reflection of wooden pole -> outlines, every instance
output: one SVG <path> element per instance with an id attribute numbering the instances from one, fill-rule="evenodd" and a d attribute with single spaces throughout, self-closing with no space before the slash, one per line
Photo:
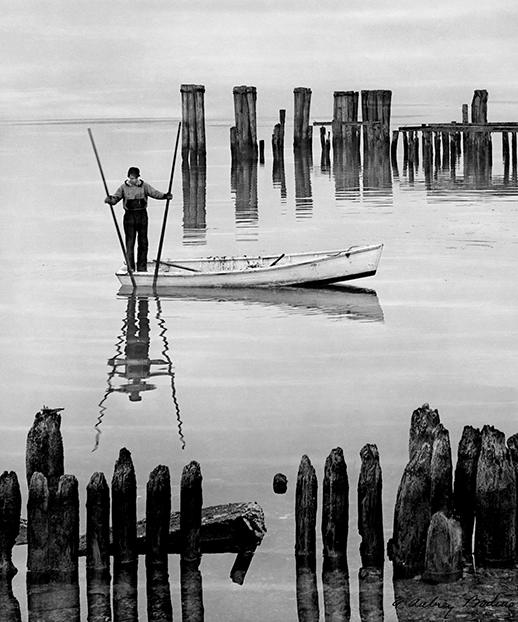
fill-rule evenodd
<path id="1" fill-rule="evenodd" d="M 18 478 L 15 472 L 10 472 L 4 471 L 0 478 L 0 582 L 8 578 L 13 576 L 17 571 L 12 562 L 12 550 L 19 532 L 21 509 L 21 493 Z"/>
<path id="2" fill-rule="evenodd" d="M 493 427 L 485 425 L 482 431 L 482 442 L 477 471 L 476 500 L 475 555 L 477 566 L 484 567 L 508 567 L 514 565 L 516 553 L 516 525 L 517 503 L 516 477 L 509 450 L 506 446 L 504 434 Z"/>
<path id="3" fill-rule="evenodd" d="M 477 467 L 481 445 L 481 434 L 479 430 L 470 426 L 465 426 L 458 446 L 458 450 L 454 484 L 454 513 L 458 518 L 462 528 L 464 563 L 473 566 L 472 551 L 472 541 L 475 518 L 476 484 Z"/>

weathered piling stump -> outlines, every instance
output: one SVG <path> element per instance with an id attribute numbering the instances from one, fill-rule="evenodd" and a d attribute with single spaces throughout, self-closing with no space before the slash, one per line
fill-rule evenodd
<path id="1" fill-rule="evenodd" d="M 313 128 L 310 123 L 311 89 L 304 87 L 298 87 L 294 89 L 294 124 L 293 145 L 295 149 L 309 149 L 312 144 L 312 132 Z"/>
<path id="2" fill-rule="evenodd" d="M 317 582 L 316 577 L 316 523 L 318 483 L 315 470 L 306 454 L 301 459 L 297 476 L 295 507 L 295 549 L 297 609 L 299 620 L 307 622 L 316 622 L 319 616 Z"/>
<path id="3" fill-rule="evenodd" d="M 181 566 L 181 586 L 182 620 L 200 622 L 204 617 L 204 610 L 202 594 L 202 580 L 199 565 L 201 561 L 200 534 L 203 498 L 202 489 L 202 478 L 200 466 L 195 460 L 183 468 L 181 480 L 180 495 Z"/>
<path id="4" fill-rule="evenodd" d="M 26 455 L 26 469 L 27 483 L 30 484 L 33 473 L 38 472 L 42 474 L 47 478 L 48 486 L 51 495 L 57 491 L 59 479 L 64 473 L 64 455 L 63 442 L 60 428 L 61 424 L 61 416 L 57 410 L 44 408 L 36 414 L 34 422 L 27 436 Z"/>
<path id="5" fill-rule="evenodd" d="M 49 492 L 47 480 L 45 476 L 38 472 L 34 472 L 29 483 L 27 509 L 27 571 L 36 575 L 46 575 L 50 572 L 49 553 L 48 549 L 50 533 Z"/>
<path id="6" fill-rule="evenodd" d="M 462 529 L 464 566 L 473 568 L 473 556 L 472 543 L 475 518 L 477 468 L 481 445 L 481 434 L 479 430 L 470 426 L 465 426 L 458 446 L 457 461 L 455 471 L 453 501 L 454 515 L 458 519 Z"/>
<path id="7" fill-rule="evenodd" d="M 182 161 L 182 186 L 183 208 L 183 226 L 184 240 L 198 242 L 205 232 L 207 227 L 206 214 L 206 202 L 207 170 L 206 163 L 203 162 L 196 165 L 190 165 L 188 160 Z"/>
<path id="8" fill-rule="evenodd" d="M 361 464 L 357 490 L 358 510 L 358 530 L 361 537 L 360 554 L 363 568 L 383 568 L 384 556 L 383 516 L 382 497 L 382 474 L 377 446 L 373 444 L 367 444 L 360 450 Z"/>
<path id="9" fill-rule="evenodd" d="M 146 495 L 146 585 L 148 621 L 153 622 L 171 622 L 173 618 L 168 569 L 168 550 L 169 528 L 171 509 L 171 488 L 169 468 L 160 464 L 151 473 L 147 484 Z"/>
<path id="10" fill-rule="evenodd" d="M 462 577 L 463 568 L 462 561 L 462 529 L 460 523 L 452 517 L 448 517 L 443 511 L 438 511 L 432 516 L 427 535 L 425 565 L 423 580 L 430 583 L 448 583 L 456 581 Z"/>
<path id="11" fill-rule="evenodd" d="M 277 473 L 273 479 L 273 489 L 276 494 L 286 494 L 287 490 L 288 481 L 287 476 L 281 473 Z"/>
<path id="12" fill-rule="evenodd" d="M 510 453 L 505 444 L 505 435 L 491 426 L 485 425 L 482 430 L 481 449 L 477 469 L 476 492 L 475 560 L 477 567 L 511 567 L 516 561 L 516 525 L 517 503 L 516 476 Z"/>
<path id="13" fill-rule="evenodd" d="M 94 622 L 102 622 L 111 619 L 111 584 L 110 561 L 110 492 L 104 473 L 96 472 L 92 476 L 86 490 L 86 523 L 87 556 L 86 563 L 88 620 Z"/>
<path id="14" fill-rule="evenodd" d="M 231 149 L 232 159 L 248 159 L 257 160 L 258 156 L 257 124 L 256 111 L 257 92 L 255 86 L 235 86 L 233 90 L 235 121 L 235 126 L 231 128 Z"/>
<path id="15" fill-rule="evenodd" d="M 182 102 L 182 160 L 188 161 L 192 164 L 205 160 L 206 156 L 206 142 L 205 123 L 204 100 L 205 87 L 203 85 L 187 84 L 182 84 L 180 89 Z"/>
<path id="16" fill-rule="evenodd" d="M 347 563 L 347 548 L 349 524 L 349 486 L 347 468 L 342 449 L 338 447 L 332 450 L 326 460 L 324 471 L 323 487 L 322 528 L 323 551 L 324 557 L 339 559 Z"/>
<path id="17" fill-rule="evenodd" d="M 349 486 L 347 468 L 342 449 L 339 447 L 332 450 L 326 460 L 324 471 L 322 517 L 323 564 L 322 575 L 324 590 L 324 606 L 327 620 L 343 620 L 350 616 L 350 604 L 349 573 L 347 559 L 347 548 L 349 524 Z"/>
<path id="18" fill-rule="evenodd" d="M 303 454 L 299 467 L 296 486 L 295 517 L 296 524 L 295 543 L 295 554 L 305 556 L 316 556 L 316 526 L 317 498 L 318 484 L 315 470 L 308 456 Z"/>
<path id="19" fill-rule="evenodd" d="M 115 464 L 111 487 L 112 497 L 112 529 L 113 551 L 113 613 L 115 621 L 137 620 L 138 604 L 138 580 L 137 575 L 138 561 L 136 528 L 137 518 L 136 501 L 137 487 L 135 471 L 130 452 L 126 448 L 122 448 Z"/>
<path id="20" fill-rule="evenodd" d="M 137 486 L 135 472 L 130 452 L 126 448 L 122 448 L 115 464 L 111 487 L 112 493 L 112 531 L 114 564 L 136 563 L 138 559 L 136 540 L 136 529 L 137 519 L 136 500 Z"/>
<path id="21" fill-rule="evenodd" d="M 364 165 L 374 154 L 387 157 L 389 151 L 391 106 L 392 92 L 388 90 L 361 90 L 361 97 L 362 119 L 363 124 L 364 148 Z"/>
<path id="22" fill-rule="evenodd" d="M 424 442 L 416 454 L 413 450 L 413 456 L 404 471 L 397 495 L 394 513 L 393 537 L 388 542 L 387 551 L 389 559 L 393 562 L 394 578 L 410 578 L 424 572 L 427 533 L 431 518 L 431 506 L 430 502 L 431 484 L 431 460 L 432 450 L 428 442 Z"/>
<path id="23" fill-rule="evenodd" d="M 15 472 L 4 471 L 0 477 L 0 581 L 4 581 L 16 574 L 17 570 L 12 561 L 12 550 L 19 532 L 21 512 L 21 493 L 18 478 Z"/>
<path id="24" fill-rule="evenodd" d="M 507 444 L 511 457 L 515 473 L 515 477 L 517 484 L 518 489 L 518 434 L 514 434 L 514 435 L 508 438 Z M 516 525 L 516 557 L 518 561 L 518 504 L 517 502 Z M 518 497 L 518 490 L 517 495 Z"/>
<path id="25" fill-rule="evenodd" d="M 431 494 L 430 501 L 432 515 L 441 510 L 449 515 L 452 509 L 452 475 L 453 471 L 451 449 L 449 433 L 440 422 L 434 429 L 433 434 L 431 464 Z"/>
<path id="26" fill-rule="evenodd" d="M 54 510 L 51 515 L 50 535 L 48 544 L 50 566 L 53 570 L 53 574 L 58 576 L 63 580 L 77 577 L 78 569 L 79 527 L 79 497 L 78 482 L 75 476 L 65 474 L 60 478 L 56 494 Z"/>

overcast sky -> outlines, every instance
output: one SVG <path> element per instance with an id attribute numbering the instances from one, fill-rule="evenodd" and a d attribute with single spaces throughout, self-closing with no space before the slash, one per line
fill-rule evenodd
<path id="1" fill-rule="evenodd" d="M 518 80 L 518 3 L 514 0 L 327 0 L 312 1 L 294 0 L 0 0 L 2 16 L 0 27 L 0 120 L 36 119 L 136 117 L 172 117 L 180 115 L 180 84 L 195 83 L 206 85 L 206 114 L 209 119 L 232 117 L 232 87 L 241 84 L 255 85 L 258 90 L 258 114 L 268 116 L 292 105 L 294 86 L 304 86 L 312 88 L 314 117 L 332 110 L 332 94 L 334 90 L 392 89 L 394 106 L 437 101 L 456 110 L 464 103 L 470 103 L 474 88 L 488 88 L 490 95 L 490 120 L 517 120 Z"/>

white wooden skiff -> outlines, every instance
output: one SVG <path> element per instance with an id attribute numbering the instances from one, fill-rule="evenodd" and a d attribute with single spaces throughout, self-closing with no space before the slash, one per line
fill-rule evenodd
<path id="1" fill-rule="evenodd" d="M 342 250 L 324 251 L 262 256 L 214 257 L 191 259 L 173 259 L 161 261 L 156 283 L 154 284 L 155 262 L 148 263 L 148 272 L 133 272 L 137 288 L 149 288 L 155 285 L 157 289 L 185 287 L 280 287 L 293 285 L 334 283 L 372 276 L 376 273 L 383 248 L 382 244 L 364 246 L 355 246 Z M 132 286 L 131 279 L 125 265 L 116 274 L 122 286 Z"/>

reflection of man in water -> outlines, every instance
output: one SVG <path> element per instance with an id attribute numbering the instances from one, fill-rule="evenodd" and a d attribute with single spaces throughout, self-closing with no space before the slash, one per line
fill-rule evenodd
<path id="1" fill-rule="evenodd" d="M 140 299 L 138 302 L 138 319 L 135 315 L 135 298 L 131 297 L 128 301 L 127 314 L 127 335 L 125 352 L 126 356 L 126 368 L 125 377 L 132 382 L 126 386 L 130 401 L 141 401 L 140 391 L 148 387 L 145 383 L 141 383 L 142 379 L 150 377 L 151 362 L 149 356 L 150 336 L 149 338 L 148 299 Z"/>

